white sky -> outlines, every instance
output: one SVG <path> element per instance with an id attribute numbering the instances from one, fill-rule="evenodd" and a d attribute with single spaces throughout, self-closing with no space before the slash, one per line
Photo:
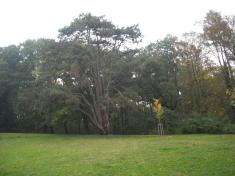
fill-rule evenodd
<path id="1" fill-rule="evenodd" d="M 135 24 L 139 24 L 141 30 L 144 36 L 143 41 L 145 44 L 156 41 L 158 39 L 163 38 L 166 34 L 179 35 L 185 32 L 189 32 L 193 30 L 200 31 L 200 26 L 195 22 L 202 20 L 207 12 L 211 9 L 216 10 L 222 13 L 222 15 L 235 15 L 235 0 L 114 0 L 35 0 L 0 0 L 0 46 L 6 46 L 10 44 L 19 44 L 27 39 L 48 38 L 56 38 L 58 34 L 57 30 L 68 24 L 81 13 L 91 12 L 94 15 L 104 15 L 115 24 L 121 26 L 129 26 Z"/>

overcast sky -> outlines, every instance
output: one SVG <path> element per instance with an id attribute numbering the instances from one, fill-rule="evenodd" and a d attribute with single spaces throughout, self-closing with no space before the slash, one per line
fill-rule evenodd
<path id="1" fill-rule="evenodd" d="M 179 35 L 185 32 L 196 31 L 200 31 L 200 25 L 196 23 L 203 19 L 206 13 L 211 9 L 221 12 L 224 15 L 235 15 L 235 0 L 0 0 L 0 46 L 6 46 L 12 44 L 19 44 L 27 39 L 48 38 L 56 38 L 58 34 L 57 30 L 68 24 L 81 13 L 91 12 L 94 15 L 104 15 L 115 24 L 121 26 L 127 26 L 135 24 L 139 24 L 141 30 L 144 36 L 143 41 L 145 43 L 153 42 L 158 39 L 163 38 L 166 34 Z"/>

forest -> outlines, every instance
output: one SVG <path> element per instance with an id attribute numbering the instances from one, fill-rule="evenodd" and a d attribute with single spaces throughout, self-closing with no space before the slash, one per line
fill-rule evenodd
<path id="1" fill-rule="evenodd" d="M 153 99 L 159 99 L 164 109 L 163 120 L 165 134 L 210 133 L 235 133 L 235 81 L 234 77 L 235 49 L 235 16 L 224 16 L 218 12 L 210 10 L 201 23 L 202 32 L 191 32 L 183 34 L 182 37 L 176 37 L 169 34 L 162 39 L 144 46 L 141 43 L 143 36 L 138 25 L 133 25 L 125 27 L 121 27 L 114 24 L 104 16 L 94 16 L 89 13 L 80 15 L 67 26 L 61 28 L 57 39 L 46 39 L 28 40 L 18 45 L 12 45 L 5 47 L 0 47 L 0 132 L 26 132 L 80 134 L 156 134 L 156 126 L 157 122 L 153 110 Z"/>

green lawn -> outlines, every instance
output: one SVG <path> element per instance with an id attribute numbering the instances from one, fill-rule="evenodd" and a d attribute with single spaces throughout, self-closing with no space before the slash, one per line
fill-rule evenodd
<path id="1" fill-rule="evenodd" d="M 152 135 L 150 136 L 99 136 L 61 135 L 29 134 L 0 134 L 0 176 L 94 176 L 162 176 L 160 175 L 169 176 L 235 176 L 235 135 L 180 135 L 160 137 Z"/>

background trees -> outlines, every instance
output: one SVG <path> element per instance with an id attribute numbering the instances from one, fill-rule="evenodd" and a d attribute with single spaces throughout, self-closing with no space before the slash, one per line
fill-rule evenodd
<path id="1" fill-rule="evenodd" d="M 11 46 L 0 49 L 0 130 L 5 131 L 17 130 L 28 131 L 77 133 L 95 133 L 106 134 L 111 133 L 118 134 L 151 133 L 155 131 L 155 122 L 152 107 L 153 98 L 160 98 L 165 109 L 164 124 L 168 133 L 191 131 L 187 128 L 181 128 L 185 123 L 187 127 L 196 122 L 199 125 L 205 122 L 213 127 L 212 132 L 219 121 L 224 125 L 220 125 L 218 131 L 223 132 L 223 128 L 229 121 L 227 117 L 234 120 L 234 52 L 234 17 L 222 17 L 218 12 L 210 11 L 206 16 L 203 25 L 204 34 L 188 33 L 180 40 L 173 36 L 168 35 L 164 39 L 148 45 L 144 48 L 137 48 L 138 44 L 141 40 L 141 33 L 137 25 L 126 27 L 118 27 L 104 17 L 97 17 L 90 14 L 82 14 L 72 21 L 70 25 L 59 30 L 59 36 L 57 41 L 48 39 L 29 40 L 17 46 Z"/>
<path id="2" fill-rule="evenodd" d="M 210 51 L 218 61 L 220 70 L 222 75 L 223 75 L 224 83 L 226 87 L 227 94 L 227 98 L 231 101 L 233 101 L 231 95 L 233 94 L 234 90 L 234 73 L 232 66 L 234 59 L 234 53 L 235 53 L 234 49 L 235 38 L 234 17 L 223 17 L 217 12 L 213 11 L 209 11 L 206 16 L 203 25 L 203 29 L 204 31 L 203 36 L 205 40 L 205 42 L 208 47 Z M 233 119 L 234 121 L 234 116 L 235 110 L 233 104 L 230 103 L 230 108 L 229 112 Z"/>

